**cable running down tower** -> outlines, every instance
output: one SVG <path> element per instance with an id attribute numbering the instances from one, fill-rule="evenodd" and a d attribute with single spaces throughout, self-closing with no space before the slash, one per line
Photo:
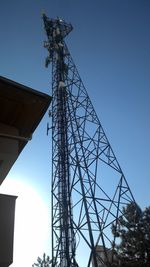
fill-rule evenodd
<path id="1" fill-rule="evenodd" d="M 94 109 L 64 40 L 65 38 L 73 29 L 72 25 L 67 23 L 60 19 L 50 19 L 43 13 L 44 26 L 47 36 L 47 40 L 44 44 L 48 51 L 48 56 L 46 59 L 46 68 L 51 62 L 52 66 L 52 137 L 52 197 L 51 201 L 52 209 L 52 256 L 53 266 L 66 267 L 92 267 L 105 266 L 110 267 L 115 258 L 113 253 L 116 239 L 112 234 L 112 224 L 118 229 L 120 219 L 124 216 L 122 208 L 134 201 L 133 196 L 119 164 Z"/>

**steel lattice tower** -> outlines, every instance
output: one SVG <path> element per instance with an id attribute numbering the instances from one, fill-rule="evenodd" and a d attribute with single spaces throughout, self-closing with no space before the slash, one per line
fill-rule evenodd
<path id="1" fill-rule="evenodd" d="M 53 266 L 68 267 L 75 266 L 86 267 L 110 266 L 113 261 L 113 249 L 116 241 L 111 229 L 113 224 L 117 230 L 120 219 L 124 216 L 122 208 L 128 204 L 134 201 L 133 196 L 119 164 L 94 109 L 64 40 L 73 28 L 72 26 L 59 19 L 48 19 L 44 13 L 43 18 L 47 39 L 44 46 L 48 49 L 49 54 L 46 60 L 46 67 L 52 62 L 52 128 L 52 203 L 52 254 Z M 103 251 L 103 255 L 98 252 L 98 248 Z"/>

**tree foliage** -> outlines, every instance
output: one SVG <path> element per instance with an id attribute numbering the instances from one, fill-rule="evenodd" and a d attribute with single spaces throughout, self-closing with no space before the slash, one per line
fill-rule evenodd
<path id="1" fill-rule="evenodd" d="M 37 259 L 37 263 L 35 263 L 31 266 L 34 267 L 51 267 L 52 265 L 52 259 L 51 261 L 49 256 L 46 256 L 45 252 L 43 255 L 43 258 L 38 257 Z"/>
<path id="2" fill-rule="evenodd" d="M 132 202 L 128 206 L 123 208 L 123 212 L 124 216 L 119 219 L 119 223 L 117 227 L 114 224 L 112 228 L 112 234 L 113 232 L 115 238 L 118 239 L 118 245 L 115 246 L 115 250 L 117 257 L 119 260 L 118 262 L 119 266 L 124 267 L 149 267 L 150 265 L 150 207 L 146 208 L 143 212 L 141 209 L 136 203 Z"/>

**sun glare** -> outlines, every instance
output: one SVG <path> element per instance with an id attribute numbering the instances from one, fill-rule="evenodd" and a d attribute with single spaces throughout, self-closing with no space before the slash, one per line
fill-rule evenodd
<path id="1" fill-rule="evenodd" d="M 3 183 L 0 188 L 0 193 L 8 194 L 18 196 L 16 203 L 15 220 L 14 243 L 14 257 L 13 263 L 10 267 L 30 267 L 36 261 L 37 257 L 43 255 L 43 253 L 47 251 L 49 232 L 49 218 L 48 214 L 49 212 L 47 206 L 35 190 L 30 186 L 19 180 L 11 179 L 7 178 Z"/>

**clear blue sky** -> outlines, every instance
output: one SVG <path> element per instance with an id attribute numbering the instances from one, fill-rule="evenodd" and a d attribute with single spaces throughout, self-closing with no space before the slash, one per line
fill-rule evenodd
<path id="1" fill-rule="evenodd" d="M 24 1 L 14 0 L 2 0 L 0 6 L 0 30 L 1 34 L 0 65 L 1 75 L 43 92 L 47 93 L 51 93 L 51 76 L 50 69 L 44 69 L 44 63 L 47 52 L 43 47 L 43 41 L 46 39 L 41 18 L 41 11 L 44 9 L 47 15 L 52 18 L 58 16 L 73 24 L 74 30 L 70 34 L 66 40 L 82 79 L 91 98 L 96 111 L 101 121 L 110 142 L 131 188 L 136 200 L 143 209 L 146 206 L 150 205 L 150 158 L 149 154 L 150 148 L 150 0 L 45 0 L 28 0 Z M 46 132 L 46 124 L 49 117 L 46 115 L 35 132 L 33 139 L 26 147 L 18 160 L 14 166 L 10 174 L 14 175 L 16 174 L 29 183 L 38 191 L 46 203 L 49 203 L 50 193 L 51 165 L 51 135 L 47 139 Z"/>

